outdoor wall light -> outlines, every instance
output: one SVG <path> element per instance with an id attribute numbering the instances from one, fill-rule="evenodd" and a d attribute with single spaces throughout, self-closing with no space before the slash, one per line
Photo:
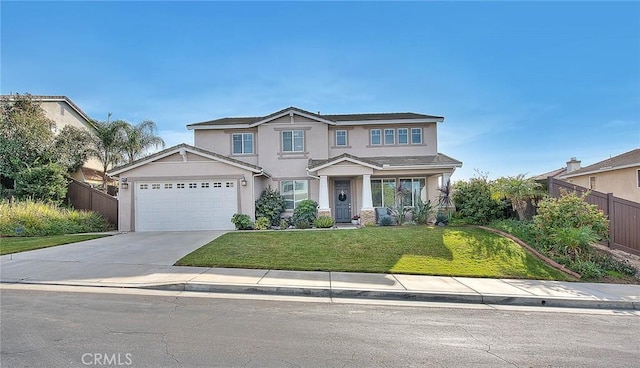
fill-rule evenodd
<path id="1" fill-rule="evenodd" d="M 247 186 L 247 181 L 244 176 L 243 177 L 240 182 L 241 185 L 243 186 Z"/>
<path id="2" fill-rule="evenodd" d="M 123 189 L 128 189 L 128 180 L 127 178 L 123 178 L 122 180 L 121 187 Z"/>

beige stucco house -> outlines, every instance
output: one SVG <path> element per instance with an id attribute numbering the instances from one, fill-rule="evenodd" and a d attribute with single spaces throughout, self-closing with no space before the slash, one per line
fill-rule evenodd
<path id="1" fill-rule="evenodd" d="M 574 184 L 604 193 L 611 193 L 617 197 L 640 203 L 640 148 L 638 148 L 587 166 L 576 169 L 559 176 L 558 178 Z"/>
<path id="2" fill-rule="evenodd" d="M 417 199 L 437 201 L 439 184 L 447 181 L 461 162 L 438 152 L 437 124 L 443 122 L 443 117 L 412 113 L 390 113 L 325 115 L 290 107 L 265 116 L 224 118 L 187 125 L 194 133 L 194 146 L 183 144 L 167 149 L 113 170 L 109 174 L 119 176 L 121 184 L 119 195 L 119 231 L 181 230 L 200 229 L 232 229 L 231 216 L 235 213 L 243 213 L 254 217 L 255 201 L 267 186 L 277 188 L 286 200 L 286 214 L 291 214 L 300 200 L 311 199 L 318 202 L 319 214 L 331 216 L 338 222 L 349 222 L 354 215 L 359 215 L 364 223 L 375 221 L 375 208 L 391 205 L 396 187 L 407 189 L 407 201 L 414 204 Z"/>

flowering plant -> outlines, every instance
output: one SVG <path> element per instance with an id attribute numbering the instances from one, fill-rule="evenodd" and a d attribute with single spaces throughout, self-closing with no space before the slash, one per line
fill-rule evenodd
<path id="1" fill-rule="evenodd" d="M 352 220 L 359 220 L 360 218 L 360 216 L 356 214 L 356 216 L 355 214 L 352 218 Z"/>

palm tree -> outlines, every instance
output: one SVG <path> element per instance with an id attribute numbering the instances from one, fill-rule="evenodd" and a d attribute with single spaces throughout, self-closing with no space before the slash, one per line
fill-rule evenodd
<path id="1" fill-rule="evenodd" d="M 136 125 L 127 124 L 124 128 L 125 135 L 122 150 L 126 160 L 129 163 L 145 155 L 146 151 L 152 147 L 156 148 L 160 147 L 164 148 L 165 144 L 162 138 L 161 138 L 155 134 L 156 129 L 156 125 L 153 121 L 145 120 Z"/>
<path id="2" fill-rule="evenodd" d="M 497 179 L 493 184 L 493 197 L 497 199 L 501 198 L 505 198 L 511 201 L 512 207 L 518 214 L 519 220 L 526 220 L 527 216 L 526 211 L 528 203 L 543 196 L 544 192 L 541 184 L 537 183 L 533 178 L 525 178 L 525 174 L 518 174 L 520 175 L 509 177 L 502 177 Z"/>
<path id="3" fill-rule="evenodd" d="M 97 158 L 101 163 L 103 168 L 102 173 L 102 188 L 105 193 L 107 192 L 107 177 L 106 172 L 109 168 L 123 162 L 122 152 L 122 148 L 124 144 L 125 134 L 125 127 L 129 125 L 126 121 L 116 120 L 111 122 L 93 121 L 96 128 L 91 137 L 91 155 Z"/>

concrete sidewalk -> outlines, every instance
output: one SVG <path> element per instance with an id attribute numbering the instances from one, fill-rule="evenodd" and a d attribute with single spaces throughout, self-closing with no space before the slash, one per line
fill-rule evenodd
<path id="1" fill-rule="evenodd" d="M 213 292 L 313 296 L 340 298 L 362 298 L 440 302 L 538 306 L 582 308 L 619 309 L 640 309 L 640 285 L 581 283 L 552 281 L 429 276 L 332 272 L 319 272 L 217 268 L 180 267 L 156 264 L 94 263 L 53 260 L 12 259 L 3 255 L 1 262 L 1 283 L 65 285 Z"/>

